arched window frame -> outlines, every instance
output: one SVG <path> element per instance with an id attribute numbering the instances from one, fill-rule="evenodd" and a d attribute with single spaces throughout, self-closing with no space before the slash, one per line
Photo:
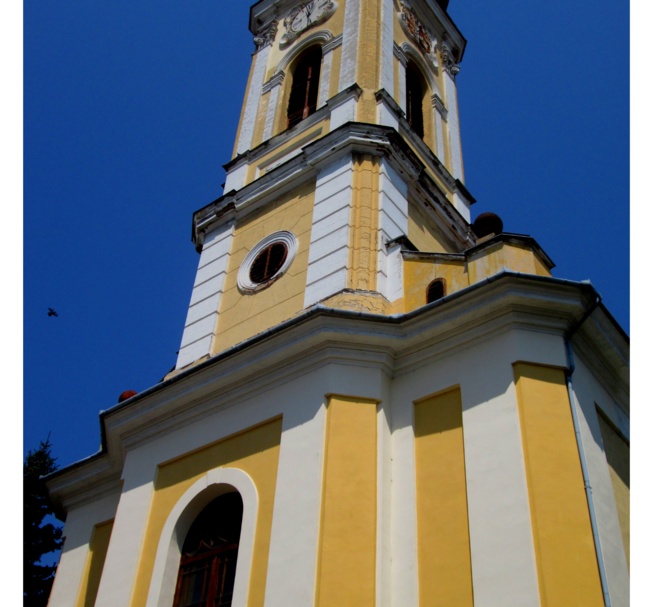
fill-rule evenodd
<path id="1" fill-rule="evenodd" d="M 438 301 L 446 296 L 447 292 L 446 280 L 443 278 L 436 278 L 429 283 L 426 290 L 425 294 L 425 298 L 426 304 L 433 303 L 434 301 Z M 434 283 L 438 283 L 442 284 L 442 289 L 443 293 L 442 297 L 437 299 L 432 302 L 429 302 L 429 292 L 431 287 Z"/>
<path id="2" fill-rule="evenodd" d="M 275 113 L 274 127 L 272 136 L 286 130 L 287 118 L 287 112 L 294 69 L 307 51 L 313 47 L 319 46 L 322 51 L 322 59 L 318 89 L 321 90 L 322 86 L 322 80 L 324 73 L 324 54 L 323 45 L 335 38 L 329 30 L 321 30 L 314 32 L 292 45 L 276 67 L 275 76 L 282 73 L 286 74 L 282 84 L 282 89 Z M 322 100 L 318 96 L 318 109 Z"/>
<path id="3" fill-rule="evenodd" d="M 206 505 L 221 495 L 237 490 L 243 501 L 243 515 L 233 596 L 232 607 L 247 607 L 258 509 L 258 494 L 254 483 L 247 473 L 236 468 L 217 468 L 208 472 L 188 489 L 174 506 L 167 519 L 159 539 L 146 607 L 171 607 L 174 597 L 183 543 L 192 523 Z"/>
<path id="4" fill-rule="evenodd" d="M 422 105 L 422 111 L 424 122 L 424 135 L 423 140 L 437 155 L 437 149 L 435 129 L 435 120 L 440 118 L 435 115 L 436 111 L 433 106 L 432 98 L 435 93 L 440 99 L 442 96 L 437 80 L 438 68 L 431 66 L 424 58 L 421 52 L 411 44 L 404 42 L 401 46 L 406 61 L 412 63 L 421 76 L 425 88 Z M 403 78 L 405 79 L 408 67 L 406 64 L 403 70 Z"/>

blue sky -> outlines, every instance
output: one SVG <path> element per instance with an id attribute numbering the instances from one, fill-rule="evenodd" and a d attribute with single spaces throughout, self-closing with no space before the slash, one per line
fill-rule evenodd
<path id="1" fill-rule="evenodd" d="M 192 213 L 221 195 L 224 172 L 221 166 L 230 159 L 254 43 L 247 28 L 249 1 L 197 0 L 191 3 L 167 0 L 38 3 L 26 0 L 24 14 L 24 449 L 34 448 L 50 431 L 54 452 L 62 466 L 94 453 L 100 446 L 98 411 L 111 407 L 125 389 L 141 391 L 156 383 L 174 366 L 198 260 L 190 238 Z M 556 0 L 529 2 L 513 0 L 450 0 L 449 13 L 469 42 L 457 79 L 466 185 L 479 202 L 472 209 L 473 216 L 489 210 L 501 215 L 506 231 L 533 235 L 556 264 L 554 276 L 578 280 L 590 278 L 619 323 L 629 333 L 629 4 L 623 0 Z M 48 306 L 60 313 L 58 318 L 47 317 Z"/>

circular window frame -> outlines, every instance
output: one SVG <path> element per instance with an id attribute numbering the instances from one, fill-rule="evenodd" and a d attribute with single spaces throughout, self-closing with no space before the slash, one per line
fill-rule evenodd
<path id="1" fill-rule="evenodd" d="M 260 291 L 268 287 L 284 275 L 294 260 L 298 250 L 298 241 L 296 237 L 292 232 L 286 231 L 278 231 L 267 236 L 257 243 L 248 253 L 245 257 L 239 269 L 237 277 L 237 283 L 240 290 L 247 293 L 252 293 Z M 278 243 L 285 244 L 287 251 L 286 259 L 279 269 L 272 277 L 261 283 L 256 283 L 251 280 L 250 274 L 253 263 L 261 252 L 268 247 Z"/>

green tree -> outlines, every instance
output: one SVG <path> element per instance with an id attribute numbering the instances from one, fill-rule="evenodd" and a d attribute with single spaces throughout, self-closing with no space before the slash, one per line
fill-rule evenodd
<path id="1" fill-rule="evenodd" d="M 61 539 L 62 531 L 51 523 L 43 523 L 45 517 L 53 514 L 53 508 L 45 484 L 41 477 L 57 470 L 56 459 L 51 456 L 51 445 L 48 438 L 45 442 L 41 441 L 38 449 L 29 451 L 24 460 L 23 478 L 24 502 L 23 537 L 24 553 L 23 557 L 24 607 L 46 607 L 54 577 L 56 565 L 39 565 L 42 556 L 61 548 L 62 543 Z"/>

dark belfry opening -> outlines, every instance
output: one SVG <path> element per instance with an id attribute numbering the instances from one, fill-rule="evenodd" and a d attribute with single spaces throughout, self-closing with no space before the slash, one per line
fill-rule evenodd
<path id="1" fill-rule="evenodd" d="M 406 67 L 406 117 L 408 122 L 421 139 L 424 137 L 424 125 L 422 105 L 424 92 L 422 84 L 422 79 L 417 67 L 410 61 Z"/>
<path id="2" fill-rule="evenodd" d="M 318 99 L 320 70 L 322 58 L 322 52 L 320 47 L 314 47 L 306 52 L 300 60 L 294 71 L 287 113 L 288 122 L 287 129 L 293 126 L 316 111 Z"/>
<path id="3" fill-rule="evenodd" d="M 444 297 L 446 293 L 445 290 L 445 283 L 443 279 L 436 279 L 430 283 L 427 289 L 427 304 L 438 300 Z"/>
<path id="4" fill-rule="evenodd" d="M 203 509 L 192 524 L 184 541 L 173 607 L 231 607 L 232 602 L 243 510 L 242 498 L 238 492 L 223 494 L 211 502 Z"/>

